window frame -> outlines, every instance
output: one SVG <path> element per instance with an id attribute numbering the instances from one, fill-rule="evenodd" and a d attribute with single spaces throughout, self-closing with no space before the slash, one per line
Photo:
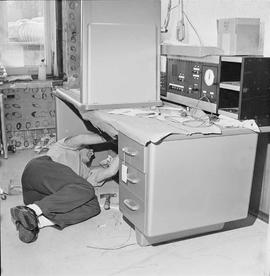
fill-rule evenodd
<path id="1" fill-rule="evenodd" d="M 44 45 L 45 61 L 47 66 L 46 69 L 46 73 L 48 76 L 53 75 L 58 75 L 58 69 L 56 65 L 56 59 L 57 59 L 56 55 L 57 51 L 56 44 L 56 14 L 55 10 L 56 0 L 50 1 L 43 0 L 44 8 L 44 28 L 45 36 L 44 41 L 45 41 Z M 13 67 L 5 66 L 8 75 L 34 75 L 34 76 L 38 74 L 38 65 L 33 66 Z M 16 42 L 8 42 L 8 35 L 7 31 L 4 35 L 4 41 L 0 44 L 8 46 L 12 44 L 16 44 Z M 3 16 L 1 21 L 2 25 L 7 30 L 8 23 L 6 16 Z M 6 5 L 8 1 L 1 1 L 0 8 L 4 8 L 8 9 Z M 20 44 L 20 42 L 17 43 Z"/>

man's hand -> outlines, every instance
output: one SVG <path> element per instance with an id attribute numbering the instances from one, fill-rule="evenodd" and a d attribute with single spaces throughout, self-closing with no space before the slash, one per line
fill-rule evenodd
<path id="1" fill-rule="evenodd" d="M 116 156 L 111 158 L 110 163 L 109 165 L 108 163 L 108 167 L 104 168 L 101 166 L 91 169 L 89 176 L 87 179 L 93 186 L 100 186 L 104 184 L 105 180 L 106 180 L 112 177 L 118 172 L 119 168 L 119 158 L 117 154 Z"/>

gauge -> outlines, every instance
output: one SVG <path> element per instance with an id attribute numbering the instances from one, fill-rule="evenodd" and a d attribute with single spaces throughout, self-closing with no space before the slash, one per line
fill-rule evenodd
<path id="1" fill-rule="evenodd" d="M 212 86 L 214 84 L 215 76 L 214 71 L 211 69 L 207 69 L 204 74 L 204 81 L 207 86 Z"/>

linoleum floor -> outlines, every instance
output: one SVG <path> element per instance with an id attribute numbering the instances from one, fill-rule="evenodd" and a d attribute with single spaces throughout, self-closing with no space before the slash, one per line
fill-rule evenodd
<path id="1" fill-rule="evenodd" d="M 208 235 L 191 238 L 154 246 L 141 247 L 137 245 L 134 231 L 123 220 L 118 208 L 118 201 L 116 197 L 112 203 L 112 209 L 107 211 L 103 209 L 100 215 L 82 223 L 66 228 L 62 231 L 52 228 L 45 228 L 40 231 L 38 239 L 34 243 L 28 244 L 22 243 L 18 238 L 18 234 L 11 220 L 9 211 L 11 207 L 22 203 L 22 194 L 8 196 L 6 200 L 1 200 L 1 271 L 3 276 L 56 276 L 121 275 L 125 276 L 134 275 L 164 275 L 199 276 L 264 276 L 264 270 L 267 224 L 257 219 L 249 218 L 253 222 L 248 226 Z M 9 154 L 8 160 L 0 159 L 0 170 L 1 188 L 7 190 L 9 184 L 20 185 L 20 177 L 26 162 L 37 155 L 31 149 Z M 111 181 L 95 191 L 99 194 L 105 192 L 118 192 L 117 182 Z"/>

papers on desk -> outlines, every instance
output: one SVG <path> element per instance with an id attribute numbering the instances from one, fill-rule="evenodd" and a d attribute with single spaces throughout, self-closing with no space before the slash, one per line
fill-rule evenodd
<path id="1" fill-rule="evenodd" d="M 159 112 L 154 110 L 153 111 L 151 110 L 133 109 L 116 109 L 108 112 L 110 114 L 124 115 L 129 116 L 133 116 L 131 117 L 138 116 L 142 116 L 147 117 L 149 118 L 154 117 L 159 115 Z"/>
<path id="2" fill-rule="evenodd" d="M 165 107 L 140 109 L 129 108 L 121 109 L 117 109 L 109 111 L 110 114 L 124 115 L 133 117 L 137 116 L 141 117 L 152 118 L 169 123 L 176 123 L 183 124 L 185 129 L 190 132 L 190 127 L 196 128 L 196 134 L 198 130 L 201 133 L 221 133 L 221 129 L 217 127 L 227 128 L 231 127 L 236 128 L 246 128 L 252 130 L 256 132 L 260 132 L 259 128 L 254 120 L 250 120 L 240 121 L 220 114 L 218 120 L 214 124 L 210 123 L 208 115 L 200 109 L 192 108 L 188 111 L 183 107 L 176 108 L 168 106 Z M 205 130 L 206 126 L 209 129 Z M 178 125 L 173 125 L 176 127 Z M 204 128 L 202 131 L 202 127 Z M 183 126 L 180 127 L 183 128 Z"/>
<path id="3" fill-rule="evenodd" d="M 182 112 L 186 111 L 186 109 L 182 107 L 177 108 L 168 106 L 169 107 L 162 107 L 142 108 L 128 108 L 116 109 L 108 111 L 109 114 L 115 114 L 120 115 L 133 116 L 131 117 L 137 116 L 150 117 L 150 118 L 158 116 L 162 114 L 164 114 L 172 116 L 179 116 Z"/>
<path id="4" fill-rule="evenodd" d="M 130 108 L 109 110 L 98 110 L 81 113 L 82 117 L 86 120 L 89 120 L 96 128 L 100 129 L 108 134 L 112 137 L 116 137 L 119 131 L 141 144 L 145 145 L 150 142 L 155 143 L 159 142 L 168 136 L 174 134 L 186 135 L 201 134 L 222 134 L 222 129 L 229 128 L 248 128 L 256 131 L 256 124 L 247 121 L 241 122 L 237 120 L 229 121 L 222 116 L 221 119 L 216 122 L 211 122 L 208 115 L 204 112 L 198 109 L 191 109 L 187 111 L 186 109 L 181 107 L 178 108 L 167 106 L 156 108 L 138 108 L 134 109 Z"/>
<path id="5" fill-rule="evenodd" d="M 167 107 L 154 108 L 130 109 L 119 109 L 108 111 L 108 113 L 114 116 L 117 116 L 115 122 L 113 123 L 116 128 L 125 134 L 144 144 L 150 141 L 155 143 L 172 134 L 181 134 L 185 135 L 200 134 L 220 134 L 222 133 L 220 128 L 209 121 L 209 118 L 203 111 L 195 109 L 188 111 L 184 108 L 180 107 L 178 108 L 165 106 Z"/>
<path id="6" fill-rule="evenodd" d="M 114 125 L 116 129 L 124 134 L 130 138 L 136 141 L 140 144 L 145 145 L 150 142 L 155 143 L 159 142 L 166 137 L 172 134 L 179 134 L 188 135 L 190 134 L 188 130 L 174 127 L 173 123 L 169 124 L 159 120 L 155 118 L 150 118 L 134 116 L 134 117 L 119 115 L 109 114 L 114 117 L 110 119 L 110 124 Z"/>
<path id="7" fill-rule="evenodd" d="M 236 119 L 231 118 L 223 115 L 219 115 L 219 119 L 214 123 L 224 128 L 228 128 L 232 127 L 237 128 L 246 128 L 251 130 L 255 132 L 260 132 L 260 130 L 258 126 L 255 121 L 256 120 L 248 120 L 240 121 Z"/>

